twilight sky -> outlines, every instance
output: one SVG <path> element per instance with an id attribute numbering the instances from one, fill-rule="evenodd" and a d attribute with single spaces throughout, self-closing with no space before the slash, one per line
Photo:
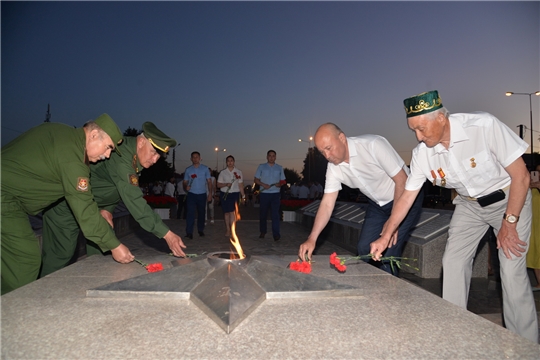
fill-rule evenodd
<path id="1" fill-rule="evenodd" d="M 406 123 L 402 99 L 425 91 L 437 89 L 450 112 L 486 111 L 495 115 L 517 133 L 519 123 L 531 127 L 528 96 L 505 97 L 505 91 L 529 93 L 540 90 L 540 2 L 188 2 L 11 2 L 1 1 L 1 138 L 3 146 L 26 130 L 43 122 L 50 102 L 53 121 L 80 127 L 86 121 L 107 112 L 123 130 L 129 127 L 141 128 L 142 122 L 151 121 L 181 144 L 176 151 L 176 168 L 179 173 L 190 164 L 190 153 L 195 150 L 201 153 L 203 164 L 216 168 L 216 146 L 220 170 L 226 153 L 232 154 L 249 183 L 259 163 L 265 162 L 268 149 L 277 150 L 277 163 L 301 172 L 309 143 L 298 143 L 299 138 L 307 140 L 323 122 L 335 122 L 350 136 L 371 133 L 385 136 L 408 164 L 416 140 Z M 540 131 L 540 97 L 533 97 L 533 129 Z M 540 151 L 539 132 L 534 132 L 534 151 Z M 530 144 L 530 134 L 527 130 L 525 140 Z"/>

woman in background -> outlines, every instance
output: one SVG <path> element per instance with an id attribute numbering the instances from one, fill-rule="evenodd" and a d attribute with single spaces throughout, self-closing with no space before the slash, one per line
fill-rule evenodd
<path id="1" fill-rule="evenodd" d="M 220 188 L 220 197 L 226 228 L 226 232 L 225 236 L 230 237 L 231 235 L 231 227 L 236 220 L 235 211 L 235 205 L 238 201 L 240 193 L 243 201 L 245 197 L 243 186 L 243 176 L 241 171 L 235 167 L 235 158 L 230 154 L 226 159 L 227 168 L 226 168 L 220 172 L 217 183 L 217 187 Z"/>

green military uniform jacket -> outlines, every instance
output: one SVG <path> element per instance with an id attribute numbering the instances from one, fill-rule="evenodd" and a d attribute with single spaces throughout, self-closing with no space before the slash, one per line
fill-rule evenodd
<path id="1" fill-rule="evenodd" d="M 33 128 L 5 146 L 1 150 L 2 192 L 2 202 L 15 204 L 31 215 L 36 215 L 48 206 L 64 197 L 69 205 L 86 238 L 90 239 L 101 247 L 107 249 L 114 249 L 120 244 L 113 231 L 107 222 L 100 214 L 97 204 L 93 199 L 92 188 L 89 181 L 90 175 L 90 170 L 85 157 L 86 136 L 83 128 L 76 129 L 67 125 L 55 123 L 46 123 Z"/>
<path id="2" fill-rule="evenodd" d="M 99 208 L 106 210 L 112 213 L 119 202 L 123 202 L 133 217 L 141 226 L 145 230 L 152 233 L 159 238 L 163 238 L 169 230 L 160 217 L 147 203 L 139 186 L 138 179 L 143 168 L 139 162 L 136 151 L 137 141 L 137 137 L 125 137 L 121 148 L 121 157 L 116 153 L 111 154 L 110 159 L 91 165 L 91 182 L 94 196 Z"/>

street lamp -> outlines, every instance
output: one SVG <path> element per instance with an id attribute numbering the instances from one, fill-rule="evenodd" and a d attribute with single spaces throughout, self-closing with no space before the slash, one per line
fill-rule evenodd
<path id="1" fill-rule="evenodd" d="M 220 150 L 217 146 L 214 150 L 215 150 L 216 154 L 216 171 L 218 171 L 218 154 Z M 225 148 L 221 150 L 224 152 L 227 150 Z"/>
<path id="2" fill-rule="evenodd" d="M 530 112 L 530 127 L 531 149 L 530 154 L 531 152 L 531 170 L 534 170 L 534 161 L 533 140 L 534 142 L 533 135 L 533 124 L 532 103 L 532 95 L 540 96 L 540 91 L 535 91 L 537 92 L 529 93 L 528 93 L 506 92 L 506 96 L 519 95 L 525 95 L 529 96 Z"/>
<path id="3" fill-rule="evenodd" d="M 311 163 L 312 159 L 310 158 L 314 157 L 312 155 L 312 150 L 311 143 L 313 139 L 312 135 L 311 137 L 310 135 L 309 140 L 306 140 L 298 139 L 299 142 L 309 142 L 308 153 L 308 181 L 311 181 Z M 314 164 L 314 161 L 313 162 Z"/>
<path id="4" fill-rule="evenodd" d="M 175 155 L 176 147 L 180 146 L 180 143 L 178 143 L 173 149 L 173 156 L 172 160 L 173 164 L 173 174 L 177 173 L 176 172 L 175 163 Z"/>

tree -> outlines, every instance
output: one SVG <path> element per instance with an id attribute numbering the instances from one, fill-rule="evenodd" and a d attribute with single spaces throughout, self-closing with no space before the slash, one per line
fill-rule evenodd
<path id="1" fill-rule="evenodd" d="M 299 181 L 300 181 L 301 177 L 296 170 L 287 168 L 284 168 L 284 174 L 288 183 L 293 184 Z"/>
<path id="2" fill-rule="evenodd" d="M 128 127 L 124 132 L 124 136 L 131 136 L 135 137 L 142 133 L 142 130 L 139 130 L 135 128 Z"/>
<path id="3" fill-rule="evenodd" d="M 326 159 L 318 150 L 316 147 L 310 147 L 308 151 L 304 160 L 304 167 L 302 171 L 302 176 L 305 181 L 316 181 L 323 185 L 325 184 L 326 170 L 328 161 Z"/>

